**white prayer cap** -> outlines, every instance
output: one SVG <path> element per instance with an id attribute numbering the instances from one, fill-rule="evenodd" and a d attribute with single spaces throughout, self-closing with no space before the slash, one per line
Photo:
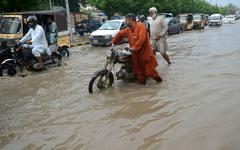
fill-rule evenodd
<path id="1" fill-rule="evenodd" d="M 157 13 L 157 11 L 156 7 L 151 7 L 149 10 L 149 12 L 153 12 Z"/>

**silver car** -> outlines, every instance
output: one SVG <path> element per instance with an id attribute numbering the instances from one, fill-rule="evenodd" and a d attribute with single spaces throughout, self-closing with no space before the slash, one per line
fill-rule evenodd
<path id="1" fill-rule="evenodd" d="M 172 18 L 165 18 L 165 21 L 168 26 L 168 34 L 178 34 L 182 32 L 183 30 L 182 26 L 178 18 L 174 17 L 170 17 Z"/>

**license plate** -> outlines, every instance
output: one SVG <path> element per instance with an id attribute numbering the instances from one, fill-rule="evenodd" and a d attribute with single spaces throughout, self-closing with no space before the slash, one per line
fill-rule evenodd
<path id="1" fill-rule="evenodd" d="M 94 44 L 98 44 L 98 40 L 93 40 L 93 42 Z"/>

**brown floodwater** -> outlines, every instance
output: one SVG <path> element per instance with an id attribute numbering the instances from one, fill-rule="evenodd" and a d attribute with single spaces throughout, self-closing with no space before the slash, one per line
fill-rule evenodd
<path id="1" fill-rule="evenodd" d="M 240 150 L 240 122 L 239 118 L 240 107 L 240 23 L 218 27 L 207 27 L 203 30 L 195 30 L 186 32 L 182 34 L 169 36 L 169 54 L 173 65 L 169 65 L 157 54 L 159 65 L 157 69 L 164 79 L 164 83 L 158 84 L 149 79 L 146 86 L 142 86 L 135 83 L 125 83 L 121 81 L 116 81 L 112 88 L 93 94 L 88 94 L 88 83 L 93 73 L 97 70 L 102 68 L 105 61 L 104 53 L 107 47 L 98 47 L 84 46 L 72 48 L 70 57 L 66 61 L 67 65 L 62 67 L 55 67 L 39 73 L 30 73 L 25 77 L 11 77 L 5 76 L 0 78 L 0 149 L 7 150 L 46 150 L 55 149 L 62 150 L 66 149 L 77 150 L 165 150 Z"/>

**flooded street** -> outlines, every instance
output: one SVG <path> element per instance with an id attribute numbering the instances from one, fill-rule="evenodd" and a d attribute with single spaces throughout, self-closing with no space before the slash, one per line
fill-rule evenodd
<path id="1" fill-rule="evenodd" d="M 161 56 L 157 55 L 159 65 L 157 69 L 164 79 L 164 83 L 158 84 L 149 79 L 146 86 L 142 86 L 135 83 L 125 83 L 121 81 L 116 81 L 112 88 L 95 94 L 88 94 L 88 83 L 93 73 L 97 70 L 102 68 L 105 62 L 105 53 L 106 47 L 100 47 L 82 46 L 71 49 L 71 56 L 66 60 L 67 66 L 51 68 L 40 73 L 31 73 L 26 77 L 11 77 L 5 76 L 0 78 L 0 149 L 7 150 L 44 150 L 54 149 L 63 150 L 67 149 L 76 150 L 160 150 L 240 150 L 240 122 L 239 118 L 240 92 L 240 22 L 219 27 L 207 27 L 203 30 L 196 30 L 185 32 L 179 35 L 173 35 L 168 37 L 169 48 L 168 52 L 173 64 L 168 66 Z"/>

